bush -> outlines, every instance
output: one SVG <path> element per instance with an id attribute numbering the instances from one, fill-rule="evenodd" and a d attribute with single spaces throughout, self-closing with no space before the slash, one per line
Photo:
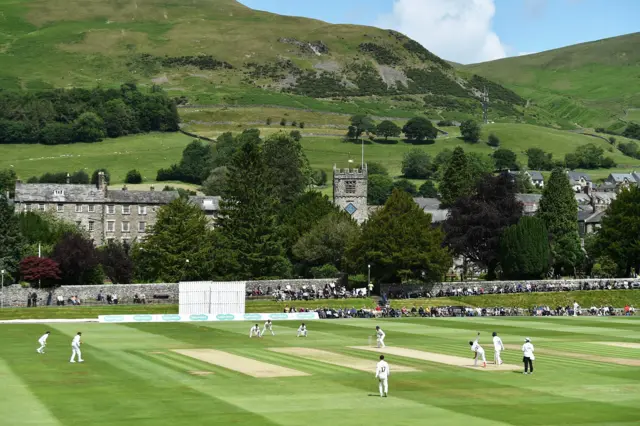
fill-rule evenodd
<path id="1" fill-rule="evenodd" d="M 282 126 L 286 126 L 287 122 L 285 118 L 282 118 L 280 122 L 281 127 Z"/>
<path id="2" fill-rule="evenodd" d="M 462 122 L 460 128 L 461 134 L 464 140 L 468 142 L 475 143 L 479 142 L 480 136 L 481 128 L 479 124 L 473 120 L 467 120 Z"/>
<path id="3" fill-rule="evenodd" d="M 299 130 L 294 130 L 290 132 L 290 134 L 291 138 L 298 142 L 302 139 L 302 136 Z"/>
<path id="4" fill-rule="evenodd" d="M 297 123 L 295 120 L 291 122 L 291 126 L 293 127 L 297 127 Z"/>
<path id="5" fill-rule="evenodd" d="M 326 264 L 318 267 L 314 267 L 310 269 L 310 273 L 315 279 L 328 278 L 333 278 L 338 277 L 340 273 L 338 269 L 334 265 L 330 264 Z"/>
<path id="6" fill-rule="evenodd" d="M 143 182 L 140 172 L 134 169 L 127 172 L 125 179 L 125 183 L 130 184 L 139 184 Z"/>
<path id="7" fill-rule="evenodd" d="M 299 124 L 299 128 L 302 129 L 306 128 L 305 127 L 305 123 L 304 122 L 300 122 Z"/>
<path id="8" fill-rule="evenodd" d="M 453 127 L 454 125 L 454 123 L 452 121 L 448 120 L 442 120 L 438 122 L 437 125 L 441 127 Z"/>
<path id="9" fill-rule="evenodd" d="M 432 160 L 429 154 L 419 148 L 415 148 L 405 154 L 402 163 L 402 173 L 406 178 L 415 179 L 425 179 L 430 177 L 432 172 Z"/>
<path id="10" fill-rule="evenodd" d="M 498 137 L 495 134 L 491 133 L 488 138 L 487 144 L 490 146 L 494 147 L 498 147 L 500 145 L 500 141 Z"/>
<path id="11" fill-rule="evenodd" d="M 272 124 L 272 120 L 271 118 L 267 118 L 266 121 L 266 125 L 268 125 L 268 126 Z"/>

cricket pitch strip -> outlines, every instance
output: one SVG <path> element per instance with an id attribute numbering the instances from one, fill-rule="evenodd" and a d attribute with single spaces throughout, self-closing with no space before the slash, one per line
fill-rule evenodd
<path id="1" fill-rule="evenodd" d="M 473 365 L 473 360 L 469 358 L 422 351 L 413 349 L 398 347 L 393 347 L 377 348 L 364 346 L 352 347 L 352 348 L 361 350 L 399 356 L 454 366 L 481 370 L 484 371 L 520 371 L 522 367 L 511 364 L 501 364 L 503 365 L 488 364 L 486 368 L 478 367 Z"/>
<path id="2" fill-rule="evenodd" d="M 634 349 L 640 349 L 640 343 L 615 342 L 593 342 L 600 345 L 603 345 L 616 347 Z"/>
<path id="3" fill-rule="evenodd" d="M 565 357 L 607 363 L 628 366 L 640 366 L 640 360 L 636 359 L 629 359 L 595 355 L 572 352 L 566 352 L 542 348 L 535 348 L 535 354 L 545 354 L 555 356 Z M 520 347 L 516 345 L 504 345 L 508 349 L 518 350 Z"/>
<path id="4" fill-rule="evenodd" d="M 273 378 L 288 377 L 309 376 L 309 374 L 296 370 L 267 363 L 221 351 L 209 349 L 189 349 L 187 350 L 173 350 L 173 352 L 224 368 L 257 378 Z"/>
<path id="5" fill-rule="evenodd" d="M 269 348 L 270 351 L 286 354 L 324 363 L 348 368 L 366 372 L 376 372 L 377 361 L 358 358 L 351 356 L 327 351 L 310 348 L 296 347 L 288 347 L 286 348 Z M 414 368 L 395 364 L 390 364 L 390 371 L 393 373 L 414 372 L 419 371 Z"/>

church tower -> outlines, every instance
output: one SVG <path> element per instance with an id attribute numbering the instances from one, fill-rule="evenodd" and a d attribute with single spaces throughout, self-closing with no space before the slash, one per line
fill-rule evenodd
<path id="1" fill-rule="evenodd" d="M 333 184 L 334 204 L 346 212 L 360 224 L 368 219 L 367 189 L 368 177 L 367 166 L 365 163 L 362 168 L 348 169 L 338 169 L 334 164 L 333 175 Z"/>

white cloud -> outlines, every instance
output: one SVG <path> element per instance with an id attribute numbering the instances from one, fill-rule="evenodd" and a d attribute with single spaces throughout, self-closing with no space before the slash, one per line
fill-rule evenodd
<path id="1" fill-rule="evenodd" d="M 506 48 L 492 29 L 492 20 L 495 14 L 495 5 L 494 0 L 394 0 L 393 11 L 389 14 L 379 17 L 376 26 L 393 29 L 402 32 L 420 43 L 435 54 L 445 59 L 465 64 L 498 59 L 506 57 Z"/>

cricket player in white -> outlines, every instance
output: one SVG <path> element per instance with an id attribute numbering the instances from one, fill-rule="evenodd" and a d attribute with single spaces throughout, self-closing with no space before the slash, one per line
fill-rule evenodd
<path id="1" fill-rule="evenodd" d="M 494 361 L 495 365 L 500 365 L 503 363 L 501 357 L 501 352 L 505 349 L 502 341 L 500 337 L 498 337 L 497 333 L 493 331 L 492 337 L 493 335 L 494 355 Z"/>
<path id="2" fill-rule="evenodd" d="M 385 346 L 384 341 L 384 337 L 385 339 L 386 335 L 383 331 L 379 326 L 376 326 L 377 346 L 379 348 L 384 348 Z"/>
<path id="3" fill-rule="evenodd" d="M 258 324 L 253 325 L 250 330 L 250 335 L 249 337 L 251 338 L 255 336 L 258 337 L 262 337 L 261 334 L 260 329 Z"/>
<path id="4" fill-rule="evenodd" d="M 535 360 L 534 351 L 534 347 L 531 342 L 530 338 L 526 338 L 523 347 L 522 345 L 523 356 L 524 370 L 523 374 L 533 374 L 533 360 Z"/>
<path id="5" fill-rule="evenodd" d="M 43 354 L 44 354 L 44 349 L 46 345 L 47 340 L 50 334 L 50 331 L 47 331 L 46 333 L 39 338 L 38 342 L 40 345 L 40 346 L 37 350 L 38 353 Z"/>
<path id="6" fill-rule="evenodd" d="M 261 334 L 263 337 L 265 333 L 268 329 L 271 332 L 272 336 L 275 336 L 275 334 L 272 328 L 273 326 L 273 324 L 271 320 L 269 318 L 265 323 Z"/>
<path id="7" fill-rule="evenodd" d="M 379 391 L 381 397 L 388 397 L 388 378 L 390 374 L 389 364 L 384 360 L 384 355 L 380 355 L 380 360 L 377 364 L 376 371 L 376 377 L 379 381 Z"/>
<path id="8" fill-rule="evenodd" d="M 470 347 L 471 345 L 471 350 L 475 353 L 474 360 L 474 366 L 477 366 L 478 358 L 481 357 L 483 362 L 483 367 L 486 368 L 486 359 L 484 350 L 480 345 L 477 340 L 475 341 L 469 341 Z"/>
<path id="9" fill-rule="evenodd" d="M 70 362 L 72 363 L 76 363 L 75 359 L 77 354 L 78 360 L 78 362 L 82 363 L 83 361 L 82 356 L 80 348 L 81 344 L 81 332 L 78 332 L 76 336 L 73 338 L 71 346 L 72 346 L 72 356 Z"/>
<path id="10" fill-rule="evenodd" d="M 576 302 L 578 301 L 574 301 L 573 308 L 573 315 L 574 317 L 578 315 L 578 312 L 580 308 L 579 304 Z"/>
<path id="11" fill-rule="evenodd" d="M 297 337 L 307 337 L 307 329 L 305 324 L 303 322 L 298 329 L 297 332 Z"/>

